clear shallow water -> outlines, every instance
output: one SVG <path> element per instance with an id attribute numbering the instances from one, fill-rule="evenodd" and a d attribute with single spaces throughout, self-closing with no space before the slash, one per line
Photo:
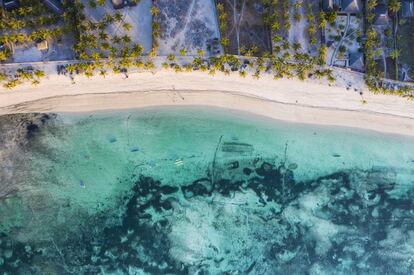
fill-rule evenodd
<path id="1" fill-rule="evenodd" d="M 414 269 L 414 139 L 346 129 L 283 123 L 237 113 L 226 113 L 219 109 L 188 109 L 153 109 L 107 113 L 74 115 L 60 114 L 21 125 L 25 141 L 17 148 L 10 165 L 1 166 L 0 174 L 8 174 L 18 189 L 0 200 L 1 221 L 0 270 L 24 274 L 85 274 L 94 273 L 165 274 L 189 273 L 272 274 L 283 272 L 319 274 L 348 273 L 372 274 L 389 273 L 411 274 Z"/>

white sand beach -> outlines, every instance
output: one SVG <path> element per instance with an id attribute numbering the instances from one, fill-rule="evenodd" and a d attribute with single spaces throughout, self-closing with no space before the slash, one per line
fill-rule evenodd
<path id="1" fill-rule="evenodd" d="M 270 75 L 264 75 L 258 80 L 249 77 L 241 78 L 236 74 L 228 76 L 218 73 L 213 76 L 201 72 L 177 73 L 170 71 L 160 71 L 156 73 L 146 72 L 130 73 L 128 78 L 122 75 L 97 76 L 90 79 L 78 76 L 74 85 L 68 77 L 51 75 L 38 86 L 26 84 L 12 91 L 0 89 L 0 115 L 15 113 L 40 112 L 81 112 L 161 106 L 213 106 L 244 111 L 285 121 L 362 128 L 381 132 L 414 136 L 414 102 L 400 97 L 385 95 L 376 95 L 365 91 L 363 95 L 353 89 L 338 86 L 332 86 L 314 81 L 301 81 L 294 79 L 273 80 Z M 353 83 L 354 87 L 358 87 L 362 80 L 356 77 Z M 363 103 L 363 98 L 367 103 Z"/>

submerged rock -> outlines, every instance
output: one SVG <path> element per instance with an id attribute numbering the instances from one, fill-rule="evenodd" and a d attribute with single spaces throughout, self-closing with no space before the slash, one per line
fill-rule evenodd
<path id="1" fill-rule="evenodd" d="M 213 186 L 211 182 L 211 181 L 206 178 L 202 179 L 200 179 L 195 181 L 190 185 L 181 187 L 183 193 L 186 198 L 191 198 L 194 196 L 210 196 L 213 190 Z"/>
<path id="2" fill-rule="evenodd" d="M 253 170 L 249 168 L 245 168 L 244 167 L 243 172 L 245 175 L 250 175 L 253 171 Z"/>
<path id="3" fill-rule="evenodd" d="M 239 166 L 239 162 L 237 161 L 233 161 L 228 163 L 227 162 L 226 166 L 228 170 L 230 170 L 237 169 Z"/>
<path id="4" fill-rule="evenodd" d="M 288 165 L 288 169 L 293 170 L 297 169 L 298 167 L 299 166 L 295 163 L 292 163 Z"/>

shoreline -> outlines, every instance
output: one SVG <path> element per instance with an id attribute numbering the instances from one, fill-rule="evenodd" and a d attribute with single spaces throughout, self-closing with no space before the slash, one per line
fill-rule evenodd
<path id="1" fill-rule="evenodd" d="M 160 71 L 155 73 L 131 73 L 128 79 L 122 79 L 122 75 L 110 75 L 105 78 L 97 76 L 90 79 L 78 76 L 74 85 L 67 77 L 52 75 L 37 86 L 26 85 L 14 91 L 0 90 L 0 115 L 38 112 L 43 113 L 107 111 L 167 106 L 210 106 L 250 113 L 270 118 L 289 122 L 357 128 L 392 134 L 414 136 L 414 102 L 394 96 L 366 93 L 362 95 L 344 87 L 332 86 L 314 81 L 302 81 L 291 79 L 274 80 L 266 75 L 257 81 L 249 77 L 245 79 L 235 75 L 226 76 L 220 73 L 214 76 L 199 72 L 185 73 L 177 73 L 169 71 Z M 362 99 L 367 100 L 367 104 L 362 104 Z"/>

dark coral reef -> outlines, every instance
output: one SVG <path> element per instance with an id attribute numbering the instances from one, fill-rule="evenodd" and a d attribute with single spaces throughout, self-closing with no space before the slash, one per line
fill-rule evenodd
<path id="1" fill-rule="evenodd" d="M 363 274 L 410 274 L 414 269 L 414 188 L 409 188 L 404 192 L 400 192 L 395 181 L 395 172 L 386 168 L 377 168 L 367 171 L 352 170 L 342 171 L 304 182 L 296 182 L 294 174 L 295 165 L 276 165 L 262 160 L 256 161 L 254 166 L 245 167 L 236 160 L 223 166 L 226 173 L 216 174 L 214 181 L 209 174 L 188 184 L 176 186 L 143 175 L 136 181 L 131 190 L 120 198 L 118 211 L 102 213 L 78 222 L 82 225 L 76 231 L 64 234 L 60 228 L 48 241 L 24 243 L 15 241 L 5 234 L 0 235 L 0 271 L 10 274 L 42 274 L 46 273 L 73 274 L 121 273 L 126 274 L 246 274 L 275 274 L 283 272 L 291 272 L 295 274 L 340 274 L 344 273 Z M 255 203 L 241 202 L 238 206 L 234 202 L 238 195 Z M 226 237 L 217 242 L 205 232 Z M 229 206 L 242 209 L 229 213 Z M 233 180 L 230 175 L 238 172 L 238 180 Z M 197 241 L 194 231 L 203 233 Z M 196 217 L 189 215 L 191 211 L 197 213 Z M 221 246 L 226 241 L 234 243 Z M 217 201 L 222 202 L 223 206 L 218 206 Z M 199 223 L 199 217 L 206 219 Z M 209 212 L 213 216 L 208 220 Z"/>

